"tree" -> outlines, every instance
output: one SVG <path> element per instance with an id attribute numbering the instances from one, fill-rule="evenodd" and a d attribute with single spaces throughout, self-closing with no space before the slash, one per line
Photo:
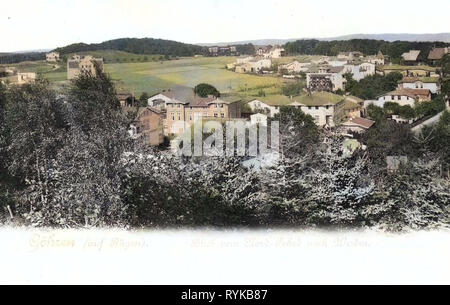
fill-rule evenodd
<path id="1" fill-rule="evenodd" d="M 397 123 L 393 121 L 377 121 L 375 125 L 364 134 L 362 138 L 363 143 L 367 145 L 368 149 L 368 156 L 370 159 L 374 169 L 377 171 L 386 166 L 386 156 L 414 156 L 416 153 L 413 146 L 413 135 L 408 127 Z"/>
<path id="2" fill-rule="evenodd" d="M 319 132 L 313 118 L 299 109 L 292 107 L 282 106 L 279 113 L 272 119 L 275 121 L 279 121 L 280 135 L 280 144 L 284 155 L 288 156 L 294 154 L 298 154 L 302 155 L 314 148 L 319 140 Z"/>
<path id="3" fill-rule="evenodd" d="M 73 119 L 72 124 L 77 124 L 85 131 L 98 127 L 102 129 L 108 129 L 113 128 L 109 124 L 115 124 L 115 122 L 120 122 L 120 116 L 118 116 L 120 104 L 116 96 L 116 90 L 109 76 L 103 72 L 96 66 L 96 74 L 84 73 L 72 81 L 72 83 L 67 94 L 68 100 L 70 100 L 70 104 L 73 108 Z"/>
<path id="4" fill-rule="evenodd" d="M 427 155 L 415 161 L 414 160 L 394 174 L 389 174 L 384 177 L 385 181 L 379 190 L 377 198 L 381 213 L 379 213 L 380 218 L 379 223 L 387 226 L 393 230 L 401 230 L 405 228 L 418 229 L 429 228 L 433 228 L 449 224 L 450 211 L 448 205 L 450 201 L 450 184 L 448 179 L 439 176 L 439 163 L 438 159 L 431 155 Z"/>
<path id="5" fill-rule="evenodd" d="M 286 96 L 296 96 L 301 94 L 303 89 L 306 87 L 304 82 L 297 81 L 297 82 L 285 84 L 282 88 L 282 94 Z"/>
<path id="6" fill-rule="evenodd" d="M 140 97 L 139 100 L 139 105 L 140 107 L 144 107 L 148 106 L 148 102 L 149 96 L 147 93 L 148 92 L 143 92 Z"/>
<path id="7" fill-rule="evenodd" d="M 206 97 L 210 95 L 217 97 L 221 96 L 220 95 L 220 92 L 213 86 L 209 84 L 203 83 L 196 85 L 194 89 L 195 94 L 196 94 L 201 97 Z"/>

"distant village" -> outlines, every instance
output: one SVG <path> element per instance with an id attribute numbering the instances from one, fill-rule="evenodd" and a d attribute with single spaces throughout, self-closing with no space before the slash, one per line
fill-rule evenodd
<path id="1" fill-rule="evenodd" d="M 388 102 L 404 106 L 430 102 L 433 96 L 441 92 L 439 69 L 436 65 L 444 56 L 450 52 L 450 48 L 434 48 L 428 55 L 426 63 L 418 60 L 420 51 L 412 50 L 402 54 L 402 65 L 391 64 L 389 57 L 380 52 L 375 55 L 367 55 L 357 51 L 343 52 L 334 57 L 324 56 L 309 62 L 301 62 L 297 60 L 276 66 L 273 61 L 285 57 L 285 51 L 282 46 L 255 46 L 255 55 L 241 57 L 235 46 L 219 47 L 208 47 L 209 56 L 235 56 L 237 61 L 227 65 L 226 69 L 235 73 L 244 73 L 264 75 L 269 74 L 288 79 L 306 79 L 306 87 L 303 93 L 297 96 L 272 95 L 257 97 L 250 99 L 225 93 L 219 96 L 201 97 L 194 93 L 194 88 L 179 86 L 168 88 L 148 98 L 148 107 L 140 107 L 136 110 L 136 98 L 131 93 L 119 92 L 117 96 L 125 112 L 135 113 L 136 118 L 129 130 L 133 137 L 141 137 L 150 145 L 161 145 L 166 137 L 170 137 L 183 133 L 198 119 L 222 120 L 241 120 L 251 124 L 267 124 L 268 119 L 273 118 L 279 111 L 282 106 L 293 107 L 301 110 L 312 117 L 318 126 L 325 128 L 339 128 L 345 136 L 350 132 L 363 133 L 373 125 L 374 121 L 367 117 L 367 106 L 372 105 L 382 107 Z M 351 74 L 354 80 L 359 81 L 374 74 L 385 75 L 393 72 L 399 72 L 404 76 L 394 91 L 384 93 L 373 100 L 365 100 L 358 97 L 344 94 L 347 81 L 345 75 Z M 70 81 L 83 73 L 95 74 L 97 69 L 104 70 L 103 59 L 88 55 L 82 56 L 74 54 L 67 61 L 67 77 Z M 20 73 L 13 67 L 2 69 L 2 82 L 20 85 L 34 81 L 37 73 Z M 390 119 L 403 124 L 408 124 L 414 132 L 418 132 L 425 126 L 437 122 L 440 114 L 435 117 L 427 118 L 405 118 L 399 115 L 392 115 Z M 48 63 L 61 63 L 60 54 L 56 52 L 51 52 L 45 55 Z"/>
<path id="2" fill-rule="evenodd" d="M 335 58 L 324 56 L 317 60 L 306 63 L 295 61 L 279 66 L 274 72 L 272 61 L 283 57 L 285 53 L 281 46 L 258 46 L 254 56 L 239 56 L 235 47 L 209 47 L 210 56 L 238 56 L 234 63 L 227 65 L 227 69 L 236 73 L 275 74 L 286 79 L 306 77 L 306 91 L 298 96 L 270 95 L 250 99 L 237 96 L 224 94 L 219 97 L 200 97 L 194 93 L 194 89 L 180 86 L 170 88 L 148 98 L 148 107 L 139 110 L 133 130 L 134 137 L 142 134 L 150 145 L 160 145 L 164 137 L 184 133 L 198 118 L 214 120 L 241 120 L 251 124 L 267 124 L 268 120 L 280 112 L 280 107 L 284 106 L 297 108 L 312 116 L 317 125 L 324 128 L 339 128 L 343 135 L 350 135 L 350 133 L 363 133 L 373 126 L 375 122 L 367 117 L 367 106 L 372 105 L 383 107 L 386 102 L 396 103 L 400 106 L 431 102 L 432 96 L 440 93 L 440 76 L 435 63 L 450 51 L 448 48 L 436 48 L 430 52 L 427 63 L 417 61 L 420 52 L 413 50 L 403 55 L 404 65 L 389 65 L 389 58 L 380 52 L 376 55 L 367 56 L 359 52 L 342 52 Z M 392 72 L 400 72 L 403 76 L 396 90 L 384 93 L 374 100 L 364 100 L 355 96 L 341 94 L 346 85 L 345 74 L 351 73 L 356 81 L 375 74 L 386 75 Z M 431 118 L 404 118 L 398 115 L 392 115 L 391 120 L 410 126 L 413 132 L 419 132 L 423 127 L 437 122 L 442 112 Z M 120 94 L 119 98 L 124 109 L 132 109 L 134 97 L 130 94 Z M 446 107 L 450 107 L 448 100 Z"/>

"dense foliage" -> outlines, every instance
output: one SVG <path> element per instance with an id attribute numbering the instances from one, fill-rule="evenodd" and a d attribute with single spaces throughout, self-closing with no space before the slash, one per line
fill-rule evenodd
<path id="1" fill-rule="evenodd" d="M 396 89 L 398 85 L 398 81 L 400 81 L 403 77 L 401 73 L 396 72 L 390 73 L 385 76 L 376 74 L 374 75 L 368 76 L 358 82 L 359 81 L 354 80 L 352 74 L 348 73 L 344 75 L 346 79 L 347 83 L 345 88 L 347 93 L 359 97 L 363 99 L 374 99 L 378 96 L 387 92 L 392 91 Z"/>
<path id="2" fill-rule="evenodd" d="M 210 95 L 217 97 L 221 96 L 220 95 L 220 92 L 213 86 L 209 84 L 203 83 L 201 83 L 194 87 L 194 93 L 201 97 L 207 97 Z"/>
<path id="3" fill-rule="evenodd" d="M 280 154 L 272 162 L 262 166 L 261 157 L 178 157 L 167 151 L 160 151 L 131 140 L 127 132 L 130 121 L 124 116 L 118 104 L 114 87 L 109 77 L 97 71 L 98 76 L 84 75 L 73 81 L 65 92 L 55 92 L 44 79 L 21 87 L 0 88 L 0 107 L 2 117 L 1 140 L 2 164 L 8 177 L 0 177 L 0 220 L 9 219 L 12 212 L 15 221 L 34 226 L 70 227 L 119 226 L 129 227 L 220 226 L 273 226 L 277 225 L 301 227 L 380 227 L 387 230 L 398 230 L 449 226 L 450 179 L 448 157 L 450 138 L 450 115 L 446 112 L 438 125 L 422 138 L 413 135 L 406 127 L 386 120 L 381 116 L 373 128 L 360 139 L 367 147 L 351 153 L 343 146 L 343 139 L 332 131 L 318 129 L 312 117 L 295 108 L 280 106 L 280 112 L 269 124 L 279 121 L 280 141 Z M 408 156 L 408 163 L 396 172 L 387 172 L 385 158 L 392 156 Z M 259 167 L 248 166 L 244 161 L 261 162 Z"/>
<path id="4" fill-rule="evenodd" d="M 140 39 L 136 38 L 124 38 L 101 42 L 103 43 L 92 44 L 78 43 L 56 49 L 55 51 L 64 54 L 89 51 L 106 50 L 118 50 L 136 54 L 154 54 L 174 56 L 192 56 L 196 54 L 205 54 L 207 49 L 201 46 L 182 43 L 174 41 L 149 38 L 144 38 Z"/>
<path id="5" fill-rule="evenodd" d="M 286 43 L 284 47 L 287 53 L 291 55 L 303 54 L 314 55 L 321 55 L 336 56 L 340 52 L 359 51 L 367 55 L 374 55 L 381 51 L 384 55 L 388 55 L 394 63 L 399 63 L 401 59 L 402 54 L 411 50 L 420 50 L 419 61 L 426 61 L 429 53 L 434 47 L 442 47 L 449 46 L 450 44 L 442 42 L 413 42 L 401 41 L 389 42 L 381 40 L 361 39 L 351 39 L 353 40 L 337 41 L 301 40 Z"/>
<path id="6" fill-rule="evenodd" d="M 30 61 L 45 60 L 45 53 L 41 52 L 27 52 L 25 53 L 0 53 L 0 64 L 12 64 L 26 61 Z"/>

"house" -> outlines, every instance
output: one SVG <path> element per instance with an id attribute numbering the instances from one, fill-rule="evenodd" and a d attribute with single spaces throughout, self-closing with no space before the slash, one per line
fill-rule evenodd
<path id="1" fill-rule="evenodd" d="M 428 89 L 433 94 L 439 94 L 441 89 L 438 77 L 405 77 L 400 81 L 399 82 L 399 86 L 398 84 L 399 89 Z"/>
<path id="2" fill-rule="evenodd" d="M 437 74 L 437 69 L 434 67 L 426 66 L 422 65 L 414 66 L 392 65 L 387 65 L 383 66 L 378 66 L 377 69 L 381 74 L 386 75 L 393 72 L 397 72 L 401 73 L 404 77 L 439 77 L 439 74 Z"/>
<path id="3" fill-rule="evenodd" d="M 154 146 L 158 146 L 164 142 L 164 132 L 163 123 L 165 115 L 161 110 L 155 108 L 149 107 L 139 107 L 137 110 L 136 117 L 135 121 L 131 125 L 131 136 L 136 139 L 138 138 L 142 140 L 144 144 Z"/>
<path id="4" fill-rule="evenodd" d="M 240 73 L 259 73 L 266 69 L 270 69 L 272 67 L 272 63 L 271 59 L 252 59 L 246 63 L 239 65 L 238 64 L 235 68 L 235 72 Z"/>
<path id="5" fill-rule="evenodd" d="M 314 64 L 320 65 L 324 64 L 328 64 L 328 63 L 330 60 L 331 59 L 327 56 L 321 56 L 320 58 L 316 60 L 314 60 L 310 61 Z"/>
<path id="6" fill-rule="evenodd" d="M 104 65 L 103 58 L 95 58 L 89 55 L 87 56 L 81 57 L 75 54 L 72 58 L 67 61 L 67 76 L 69 80 L 77 77 L 83 73 L 89 73 L 94 76 L 95 76 L 97 72 L 96 70 L 96 66 L 102 71 L 104 71 Z"/>
<path id="7" fill-rule="evenodd" d="M 116 95 L 116 96 L 119 101 L 121 107 L 132 107 L 134 103 L 134 98 L 132 94 L 130 93 L 120 93 Z"/>
<path id="8" fill-rule="evenodd" d="M 363 133 L 369 129 L 373 126 L 375 122 L 371 120 L 365 118 L 357 117 L 353 117 L 348 120 L 340 125 L 340 128 L 347 132 L 351 131 L 352 132 L 359 133 Z"/>
<path id="9" fill-rule="evenodd" d="M 341 112 L 341 117 L 344 118 L 348 118 L 361 117 L 361 115 L 363 108 L 363 100 L 356 97 L 350 96 L 346 96 L 345 99 L 344 105 L 340 108 Z"/>
<path id="10" fill-rule="evenodd" d="M 203 97 L 197 96 L 194 92 L 193 88 L 179 86 L 164 91 L 149 98 L 148 103 L 152 108 L 166 111 L 166 116 L 164 122 L 164 135 L 177 134 L 183 132 L 197 120 L 204 117 L 227 119 L 234 118 L 240 118 L 241 114 L 241 98 L 236 96 L 226 95 L 218 97 L 213 96 Z"/>
<path id="11" fill-rule="evenodd" d="M 222 47 L 216 46 L 212 46 L 214 47 L 209 47 L 208 50 L 209 56 L 234 56 L 238 55 L 237 48 L 234 46 L 220 46 Z"/>
<path id="12" fill-rule="evenodd" d="M 356 65 L 352 64 L 348 64 L 344 65 L 344 69 L 342 73 L 344 74 L 348 73 L 352 74 L 353 79 L 357 81 L 359 81 L 364 78 L 368 76 L 375 75 L 376 71 L 376 66 L 374 63 L 364 62 L 363 63 Z"/>
<path id="13" fill-rule="evenodd" d="M 446 48 L 435 48 L 431 50 L 428 56 L 428 60 L 432 63 L 430 64 L 436 65 L 446 54 L 450 53 L 450 48 L 448 47 L 444 47 Z"/>
<path id="14" fill-rule="evenodd" d="M 403 61 L 407 66 L 408 64 L 411 65 L 418 64 L 418 58 L 421 52 L 420 50 L 409 50 L 411 51 L 402 54 L 401 56 L 403 60 Z"/>
<path id="15" fill-rule="evenodd" d="M 343 66 L 339 67 L 321 66 L 323 67 L 319 67 L 318 72 L 312 72 L 306 73 L 307 83 L 307 88 L 311 91 L 324 91 L 333 92 L 339 90 L 344 90 L 346 81 L 343 76 L 345 68 Z"/>
<path id="16" fill-rule="evenodd" d="M 248 102 L 247 104 L 253 112 L 263 113 L 272 118 L 279 113 L 280 106 L 284 106 L 288 105 L 294 101 L 290 98 L 283 95 L 269 95 L 264 97 L 259 97 L 255 99 Z"/>
<path id="17" fill-rule="evenodd" d="M 367 56 L 365 60 L 370 63 L 377 65 L 375 66 L 380 66 L 385 65 L 386 61 L 386 59 L 382 52 L 380 50 L 376 56 Z"/>
<path id="18" fill-rule="evenodd" d="M 55 62 L 59 61 L 60 57 L 60 56 L 58 52 L 51 52 L 46 54 L 46 61 L 49 62 Z"/>
<path id="19" fill-rule="evenodd" d="M 258 124 L 267 126 L 267 115 L 265 115 L 261 113 L 257 113 L 250 116 L 250 121 L 252 125 Z"/>
<path id="20" fill-rule="evenodd" d="M 293 107 L 300 109 L 305 113 L 311 115 L 314 119 L 317 125 L 322 127 L 325 126 L 332 127 L 342 120 L 343 112 L 341 108 L 343 108 L 345 103 L 345 98 L 342 96 L 327 92 L 315 92 L 293 97 L 289 97 L 281 95 L 272 95 L 258 98 L 247 103 L 252 110 L 253 111 L 272 117 L 280 113 L 280 107 L 284 106 Z"/>
<path id="21" fill-rule="evenodd" d="M 249 62 L 255 59 L 253 56 L 248 56 L 244 57 L 240 57 L 236 59 L 236 65 L 244 64 Z"/>
<path id="22" fill-rule="evenodd" d="M 340 52 L 337 57 L 338 59 L 343 60 L 351 61 L 360 58 L 361 58 L 365 55 L 363 53 L 358 51 L 353 51 L 355 52 Z"/>
<path id="23" fill-rule="evenodd" d="M 384 94 L 378 97 L 378 102 L 374 104 L 380 107 L 384 107 L 385 102 L 393 102 L 398 104 L 401 106 L 408 105 L 412 107 L 414 106 L 416 102 L 425 101 L 431 101 L 431 94 L 430 90 L 426 89 L 397 89 L 397 90 Z"/>
<path id="24" fill-rule="evenodd" d="M 283 57 L 285 54 L 285 49 L 280 47 L 274 47 L 269 53 L 264 55 L 266 57 L 264 58 L 268 58 L 277 59 Z"/>
<path id="25" fill-rule="evenodd" d="M 268 45 L 266 46 L 256 46 L 256 55 L 262 57 L 264 57 L 265 54 L 268 54 L 273 47 L 272 45 Z"/>
<path id="26" fill-rule="evenodd" d="M 290 74 L 297 74 L 301 72 L 306 72 L 308 71 L 310 66 L 311 66 L 311 63 L 301 63 L 296 60 L 293 61 L 293 62 L 283 65 L 279 66 L 279 70 L 280 72 L 285 71 Z"/>
<path id="27" fill-rule="evenodd" d="M 32 72 L 28 72 L 24 73 L 19 72 L 16 76 L 16 80 L 12 83 L 18 84 L 18 85 L 30 83 L 36 80 L 36 73 Z"/>
<path id="28" fill-rule="evenodd" d="M 340 114 L 342 113 L 341 109 L 344 105 L 345 101 L 344 97 L 342 96 L 327 92 L 314 92 L 295 97 L 293 102 L 288 105 L 300 109 L 305 113 L 311 115 L 314 119 L 316 124 L 321 127 L 327 126 L 328 127 L 334 127 L 339 123 L 341 119 Z"/>

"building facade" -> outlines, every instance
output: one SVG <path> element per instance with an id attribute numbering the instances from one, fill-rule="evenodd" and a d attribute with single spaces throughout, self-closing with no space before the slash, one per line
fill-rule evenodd
<path id="1" fill-rule="evenodd" d="M 96 58 L 89 56 L 81 57 L 75 54 L 72 58 L 67 61 L 67 78 L 70 80 L 75 78 L 84 73 L 89 73 L 94 76 L 95 76 L 97 72 L 96 69 L 96 65 L 103 73 L 104 69 L 104 65 L 103 58 Z"/>
<path id="2" fill-rule="evenodd" d="M 58 52 L 51 52 L 46 54 L 46 61 L 49 62 L 55 62 L 59 61 L 60 57 L 60 56 Z"/>

